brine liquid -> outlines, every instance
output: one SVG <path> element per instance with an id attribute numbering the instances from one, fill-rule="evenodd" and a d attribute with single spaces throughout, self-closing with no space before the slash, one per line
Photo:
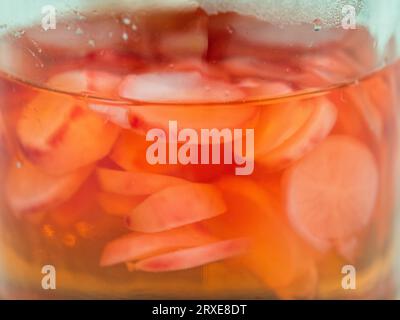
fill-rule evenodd
<path id="1" fill-rule="evenodd" d="M 392 296 L 392 232 L 396 169 L 399 66 L 393 63 L 377 73 L 373 42 L 366 30 L 314 30 L 309 24 L 283 30 L 253 18 L 231 14 L 207 15 L 201 11 L 97 15 L 60 22 L 56 30 L 43 31 L 39 26 L 2 38 L 0 65 L 4 72 L 0 81 L 1 109 L 0 291 L 3 297 L 48 298 L 76 297 L 115 298 L 379 298 Z M 208 164 L 198 158 L 203 143 L 198 139 L 178 142 L 175 151 L 170 153 L 169 128 L 172 121 L 199 139 L 203 129 L 227 130 L 229 138 L 209 142 Z M 145 137 L 153 128 L 166 133 L 154 158 L 165 158 L 165 163 L 152 163 L 146 156 L 154 142 Z M 54 266 L 56 273 L 56 290 L 43 290 L 42 281 L 49 269 L 44 266 Z M 242 158 L 255 166 L 244 175 L 236 174 Z M 224 149 L 225 145 L 239 140 L 243 147 Z M 213 152 L 221 151 L 220 161 L 212 161 Z M 254 130 L 254 147 L 251 136 L 246 129 Z M 232 138 L 234 130 L 241 133 Z"/>

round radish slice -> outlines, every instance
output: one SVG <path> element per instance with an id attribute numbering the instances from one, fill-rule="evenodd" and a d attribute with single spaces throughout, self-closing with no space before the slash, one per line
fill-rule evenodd
<path id="1" fill-rule="evenodd" d="M 222 191 L 227 204 L 227 213 L 216 218 L 201 223 L 213 233 L 222 237 L 248 237 L 253 241 L 248 255 L 243 257 L 245 265 L 270 288 L 275 288 L 291 286 L 293 282 L 301 278 L 312 281 L 310 270 L 315 269 L 315 265 L 311 250 L 290 227 L 277 197 L 270 194 L 266 188 L 247 178 L 230 176 L 220 179 L 216 184 Z"/>
<path id="2" fill-rule="evenodd" d="M 188 181 L 178 178 L 170 176 L 140 172 L 130 172 L 107 169 L 97 169 L 96 171 L 98 180 L 103 191 L 124 195 L 134 195 L 136 196 L 152 194 L 168 187 L 188 183 Z"/>
<path id="3" fill-rule="evenodd" d="M 110 158 L 119 166 L 125 170 L 137 172 L 140 171 L 165 175 L 175 174 L 181 167 L 177 165 L 161 164 L 150 164 L 146 157 L 148 147 L 154 142 L 147 142 L 145 136 L 137 134 L 132 131 L 123 130 L 116 142 L 110 155 Z"/>
<path id="4" fill-rule="evenodd" d="M 29 159 L 45 171 L 51 174 L 63 174 L 94 162 L 102 158 L 109 152 L 119 133 L 119 128 L 111 123 L 106 123 L 102 117 L 88 109 L 84 101 L 63 95 L 48 93 L 41 93 L 23 109 L 17 125 L 17 133 L 24 151 Z M 103 73 L 69 72 L 57 76 L 48 82 L 59 89 L 76 91 L 80 88 L 79 92 L 88 91 L 93 85 L 100 90 L 105 90 Z M 97 76 L 102 77 L 102 80 L 94 80 Z"/>
<path id="5" fill-rule="evenodd" d="M 202 184 L 190 183 L 169 187 L 151 195 L 133 210 L 127 219 L 128 227 L 133 230 L 141 232 L 157 232 L 171 229 L 188 224 L 211 218 L 224 213 L 226 209 L 225 204 L 218 189 L 210 185 Z"/>
<path id="6" fill-rule="evenodd" d="M 37 47 L 41 48 L 43 52 L 50 50 L 57 50 L 57 54 L 68 55 L 72 53 L 75 55 L 82 55 L 95 49 L 101 49 L 118 46 L 124 42 L 122 36 L 124 31 L 121 25 L 112 20 L 84 21 L 82 18 L 67 24 L 62 22 L 58 23 L 56 29 L 45 30 L 42 28 L 33 28 L 27 31 L 25 35 L 31 41 L 35 43 Z"/>
<path id="7" fill-rule="evenodd" d="M 131 212 L 134 208 L 144 200 L 144 197 L 138 196 L 126 196 L 118 194 L 103 192 L 99 192 L 97 195 L 97 201 L 100 206 L 104 212 L 116 216 L 125 216 Z"/>
<path id="8" fill-rule="evenodd" d="M 249 246 L 248 240 L 244 238 L 240 238 L 238 239 L 234 239 L 217 242 L 193 248 L 180 250 L 170 253 L 168 253 L 150 258 L 142 260 L 135 264 L 135 269 L 137 270 L 151 272 L 163 272 L 183 270 L 197 267 L 218 261 L 223 260 L 244 254 L 247 250 Z"/>
<path id="9" fill-rule="evenodd" d="M 68 200 L 79 188 L 91 172 L 91 168 L 82 168 L 75 172 L 62 176 L 55 177 L 47 175 L 31 164 L 27 161 L 23 161 L 20 166 L 15 165 L 16 161 L 14 161 L 9 170 L 6 180 L 6 187 L 5 192 L 8 204 L 13 211 L 17 214 L 48 209 L 56 206 Z"/>
<path id="10" fill-rule="evenodd" d="M 335 123 L 337 115 L 336 107 L 328 100 L 324 98 L 316 98 L 307 100 L 284 104 L 266 106 L 261 114 L 259 127 L 255 129 L 255 157 L 258 162 L 268 168 L 273 169 L 279 169 L 287 166 L 298 159 L 311 150 L 328 135 Z"/>
<path id="11" fill-rule="evenodd" d="M 354 235 L 367 225 L 371 217 L 378 192 L 378 170 L 373 155 L 364 145 L 352 138 L 338 135 L 329 137 L 313 151 L 288 170 L 285 174 L 285 191 L 287 211 L 292 225 L 305 239 L 316 238 L 325 241 L 331 241 L 337 239 L 344 239 Z"/>
<path id="12" fill-rule="evenodd" d="M 120 94 L 123 98 L 148 102 L 177 103 L 192 103 L 237 101 L 244 97 L 243 93 L 233 86 L 225 82 L 205 78 L 199 73 L 194 71 L 192 72 L 157 72 L 132 75 L 127 76 L 123 81 L 120 87 Z"/>
<path id="13" fill-rule="evenodd" d="M 100 266 L 109 266 L 121 263 L 145 258 L 154 255 L 178 249 L 204 245 L 215 241 L 217 240 L 198 226 L 192 225 L 157 233 L 150 234 L 136 233 L 129 234 L 114 240 L 107 244 L 103 251 L 100 261 Z"/>

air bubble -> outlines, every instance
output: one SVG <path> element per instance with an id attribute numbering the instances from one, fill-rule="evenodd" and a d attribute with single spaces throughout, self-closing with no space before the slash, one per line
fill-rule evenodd
<path id="1" fill-rule="evenodd" d="M 83 30 L 82 29 L 78 27 L 75 32 L 76 35 L 82 35 L 83 34 Z"/>
<path id="2" fill-rule="evenodd" d="M 95 41 L 92 39 L 91 38 L 88 42 L 88 43 L 91 47 L 95 47 L 96 45 Z"/>
<path id="3" fill-rule="evenodd" d="M 319 19 L 315 19 L 313 22 L 314 27 L 314 31 L 320 31 L 322 28 L 322 21 Z"/>
<path id="4" fill-rule="evenodd" d="M 131 23 L 131 22 L 130 18 L 126 17 L 122 19 L 123 24 L 128 25 L 132 24 Z"/>
<path id="5" fill-rule="evenodd" d="M 129 38 L 128 34 L 125 32 L 122 34 L 122 39 L 125 41 L 127 41 Z"/>

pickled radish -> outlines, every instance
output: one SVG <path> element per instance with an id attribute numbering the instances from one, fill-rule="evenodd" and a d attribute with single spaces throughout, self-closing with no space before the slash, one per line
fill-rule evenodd
<path id="1" fill-rule="evenodd" d="M 315 238 L 325 241 L 332 241 L 336 239 L 344 239 L 360 232 L 369 222 L 376 202 L 378 187 L 378 171 L 374 157 L 371 153 L 362 143 L 350 137 L 337 135 L 329 137 L 315 149 L 287 171 L 285 175 L 285 189 L 286 207 L 290 222 L 295 230 L 306 239 Z"/>
<path id="2" fill-rule="evenodd" d="M 137 233 L 133 233 L 123 236 L 112 241 L 107 244 L 103 251 L 100 261 L 100 266 L 110 266 L 115 264 L 137 260 L 182 248 L 186 248 L 200 246 L 216 241 L 216 238 L 212 236 L 203 229 L 196 225 L 192 225 L 152 234 Z"/>
<path id="3" fill-rule="evenodd" d="M 121 134 L 116 142 L 110 155 L 111 160 L 115 162 L 119 166 L 125 170 L 137 172 L 138 171 L 168 175 L 177 173 L 179 166 L 175 165 L 163 165 L 159 164 L 153 165 L 148 162 L 146 158 L 146 149 L 154 142 L 146 142 L 145 136 L 134 133 L 136 132 L 124 130 Z"/>
<path id="4" fill-rule="evenodd" d="M 103 192 L 99 192 L 97 195 L 97 201 L 100 206 L 104 211 L 106 213 L 116 216 L 125 216 L 131 212 L 134 208 L 144 200 L 144 197 L 138 196 L 126 196 L 119 194 Z"/>
<path id="5" fill-rule="evenodd" d="M 282 95 L 286 95 L 294 90 L 286 83 L 278 81 L 268 81 L 249 78 L 245 78 L 247 79 L 242 80 L 238 85 L 247 95 L 251 99 L 261 99 L 261 98 L 265 99 L 269 97 L 276 97 Z"/>
<path id="6" fill-rule="evenodd" d="M 108 105 L 90 104 L 89 108 L 100 114 L 106 119 L 123 128 L 130 128 L 142 133 L 152 128 L 168 128 L 169 121 L 174 120 L 178 122 L 180 127 L 196 129 L 206 128 L 238 128 L 255 119 L 258 113 L 258 108 L 254 106 L 218 106 L 194 105 L 189 107 L 186 105 L 162 106 L 150 105 L 125 107 Z M 213 80 L 207 80 L 197 72 L 172 72 L 162 71 L 154 73 L 127 76 L 120 86 L 120 95 L 125 98 L 149 102 L 203 103 L 207 101 L 222 102 L 241 100 L 245 95 L 237 88 L 225 82 Z"/>
<path id="7" fill-rule="evenodd" d="M 178 250 L 174 252 L 164 254 L 142 260 L 135 264 L 135 269 L 137 270 L 151 272 L 163 272 L 183 270 L 197 267 L 214 262 L 230 258 L 244 254 L 247 250 L 249 246 L 249 242 L 244 238 L 237 239 L 234 239 L 217 242 L 193 248 Z"/>
<path id="8" fill-rule="evenodd" d="M 109 98 L 111 96 L 115 95 L 119 84 L 120 84 L 121 80 L 119 76 L 109 73 L 100 71 L 88 70 L 71 70 L 53 76 L 46 84 L 51 88 L 64 91 L 80 93 L 101 95 Z"/>
<path id="9" fill-rule="evenodd" d="M 62 174 L 73 171 L 103 158 L 111 149 L 119 133 L 119 128 L 111 123 L 106 123 L 102 117 L 89 110 L 84 101 L 65 96 L 48 93 L 40 93 L 23 109 L 17 125 L 17 133 L 24 152 L 31 161 L 50 174 Z M 81 87 L 81 91 L 87 91 L 87 73 L 67 72 L 54 78 L 48 82 L 56 85 L 65 90 L 69 87 L 74 91 Z M 97 86 L 105 91 L 103 80 L 98 80 Z"/>
<path id="10" fill-rule="evenodd" d="M 91 172 L 91 168 L 86 167 L 65 175 L 56 177 L 48 175 L 27 161 L 23 161 L 20 165 L 17 166 L 15 160 L 10 167 L 6 181 L 5 194 L 9 207 L 18 215 L 25 212 L 32 212 L 52 208 L 68 200 L 79 188 Z"/>
<path id="11" fill-rule="evenodd" d="M 212 185 L 189 183 L 168 187 L 158 192 L 151 195 L 133 210 L 127 219 L 127 224 L 130 229 L 141 232 L 157 232 L 171 229 L 188 224 L 211 218 L 226 212 L 226 207 L 219 190 Z"/>
<path id="12" fill-rule="evenodd" d="M 162 190 L 168 187 L 188 183 L 188 181 L 178 178 L 170 176 L 141 172 L 130 172 L 99 168 L 96 171 L 98 180 L 101 188 L 104 191 L 124 195 L 133 195 L 137 196 L 144 195 L 149 195 Z"/>
<path id="13" fill-rule="evenodd" d="M 337 115 L 336 107 L 328 100 L 324 98 L 316 98 L 312 99 L 290 103 L 266 106 L 261 114 L 259 122 L 261 127 L 255 129 L 255 157 L 258 162 L 267 168 L 272 169 L 282 168 L 287 166 L 299 159 L 311 150 L 329 134 L 335 123 Z"/>
<path id="14" fill-rule="evenodd" d="M 302 278 L 306 279 L 303 284 L 313 281 L 314 272 L 309 272 L 315 268 L 312 251 L 296 234 L 289 226 L 285 218 L 283 209 L 276 198 L 270 194 L 266 189 L 250 179 L 234 177 L 224 177 L 217 182 L 217 186 L 222 191 L 228 207 L 226 214 L 203 223 L 214 235 L 225 237 L 249 237 L 253 243 L 249 252 L 244 258 L 244 264 L 270 288 L 279 288 L 288 286 Z"/>
<path id="15" fill-rule="evenodd" d="M 148 102 L 177 103 L 193 103 L 216 102 L 221 102 L 236 101 L 244 98 L 243 93 L 232 85 L 228 83 L 206 78 L 196 71 L 187 72 L 157 72 L 132 75 L 127 76 L 123 81 L 120 87 L 120 95 L 125 98 L 141 101 Z"/>

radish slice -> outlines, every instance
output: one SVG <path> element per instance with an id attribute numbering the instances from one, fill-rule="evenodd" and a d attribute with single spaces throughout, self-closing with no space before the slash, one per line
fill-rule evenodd
<path id="1" fill-rule="evenodd" d="M 166 175 L 177 173 L 181 167 L 177 165 L 159 164 L 150 164 L 146 158 L 146 152 L 148 148 L 153 142 L 147 142 L 145 136 L 137 134 L 132 131 L 128 131 L 124 130 L 116 142 L 112 151 L 110 157 L 117 165 L 128 171 L 132 171 L 136 172 L 141 171 Z"/>
<path id="2" fill-rule="evenodd" d="M 17 133 L 24 151 L 29 159 L 45 171 L 51 174 L 62 174 L 73 171 L 80 167 L 85 166 L 102 158 L 109 152 L 119 133 L 119 128 L 110 123 L 106 123 L 102 117 L 88 110 L 84 102 L 70 97 L 47 93 L 40 93 L 33 101 L 24 108 L 17 124 Z M 77 72 L 66 72 L 55 77 L 48 82 L 59 89 L 72 90 L 88 91 L 91 87 L 88 83 L 96 86 L 100 90 L 105 90 L 105 77 L 101 80 L 91 81 L 97 77 L 104 77 L 102 72 L 93 77 L 95 73 Z"/>
<path id="3" fill-rule="evenodd" d="M 261 115 L 259 128 L 255 130 L 255 148 L 256 160 L 267 168 L 274 169 L 286 167 L 298 159 L 311 150 L 328 135 L 335 123 L 337 115 L 337 111 L 334 105 L 328 100 L 324 98 L 316 98 L 292 103 L 266 106 Z"/>
<path id="4" fill-rule="evenodd" d="M 8 204 L 13 211 L 17 214 L 48 209 L 56 206 L 68 200 L 79 188 L 91 172 L 91 168 L 86 167 L 72 173 L 59 177 L 50 176 L 44 173 L 27 161 L 23 161 L 21 166 L 16 166 L 14 161 L 10 168 L 6 181 L 6 187 L 5 192 Z"/>
<path id="5" fill-rule="evenodd" d="M 102 168 L 96 170 L 98 180 L 103 191 L 124 195 L 149 195 L 169 187 L 188 183 L 188 181 L 176 177 L 140 172 L 128 172 Z"/>
<path id="6" fill-rule="evenodd" d="M 97 201 L 104 212 L 116 216 L 125 216 L 129 214 L 134 208 L 144 200 L 144 197 L 136 196 L 138 197 L 132 196 L 126 196 L 118 194 L 103 192 L 99 192 L 97 195 Z"/>
<path id="7" fill-rule="evenodd" d="M 147 102 L 178 103 L 192 103 L 237 101 L 244 97 L 243 93 L 230 84 L 220 81 L 207 79 L 197 72 L 157 72 L 134 75 L 127 76 L 123 81 L 120 87 L 120 95 L 125 98 Z"/>
<path id="8" fill-rule="evenodd" d="M 179 228 L 158 233 L 149 234 L 137 233 L 132 233 L 114 240 L 107 244 L 103 251 L 100 261 L 100 266 L 109 266 L 121 263 L 145 258 L 154 255 L 178 249 L 204 245 L 215 241 L 217 240 L 198 226 L 193 225 Z"/>
<path id="9" fill-rule="evenodd" d="M 378 187 L 378 170 L 373 155 L 364 145 L 352 138 L 338 135 L 329 137 L 314 150 L 286 172 L 285 179 L 285 191 L 287 211 L 292 225 L 305 239 L 316 238 L 325 241 L 331 241 L 337 239 L 344 239 L 354 235 L 363 229 L 368 223 L 371 217 L 377 197 Z"/>
<path id="10" fill-rule="evenodd" d="M 204 129 L 221 128 L 241 128 L 251 120 L 255 119 L 258 113 L 258 108 L 254 106 L 232 106 L 228 105 L 220 106 L 192 105 L 194 106 L 180 105 L 161 106 L 151 105 L 123 107 L 119 106 L 92 104 L 88 107 L 100 114 L 106 119 L 123 128 L 131 128 L 143 133 L 153 128 L 168 129 L 169 121 L 177 121 L 180 128 Z M 165 71 L 127 76 L 120 86 L 120 95 L 125 98 L 149 102 L 185 103 L 222 102 L 241 100 L 244 96 L 239 89 L 223 81 L 208 80 L 198 72 L 180 71 L 171 72 Z"/>
<path id="11" fill-rule="evenodd" d="M 175 186 L 171 186 L 151 195 L 133 210 L 127 220 L 128 227 L 133 230 L 141 232 L 157 232 L 166 230 L 207 219 L 224 213 L 226 209 L 225 204 L 218 189 L 210 185 L 190 183 Z"/>
<path id="12" fill-rule="evenodd" d="M 81 19 L 78 19 L 67 24 L 62 22 L 58 23 L 56 29 L 45 30 L 41 28 L 33 28 L 26 31 L 26 37 L 28 38 L 45 52 L 48 50 L 57 50 L 61 54 L 67 55 L 73 53 L 75 55 L 84 54 L 95 49 L 93 48 L 100 49 L 117 46 L 123 42 L 122 36 L 123 32 L 122 26 L 117 22 L 109 20 L 91 20 L 90 23 Z"/>
<path id="13" fill-rule="evenodd" d="M 228 237 L 248 237 L 253 241 L 248 255 L 243 257 L 243 263 L 270 288 L 277 288 L 289 286 L 294 282 L 302 278 L 312 281 L 313 272 L 309 272 L 316 268 L 312 253 L 312 249 L 298 237 L 285 218 L 284 211 L 277 198 L 262 186 L 250 179 L 241 177 L 225 177 L 218 181 L 217 185 L 222 191 L 228 207 L 227 213 L 211 220 L 203 222 L 204 226 L 217 236 Z"/>
<path id="14" fill-rule="evenodd" d="M 226 240 L 193 248 L 180 250 L 170 253 L 168 253 L 150 258 L 142 260 L 135 264 L 135 269 L 137 270 L 149 272 L 163 272 L 183 270 L 194 268 L 214 262 L 234 257 L 245 253 L 249 246 L 248 240 L 244 238 L 240 238 L 238 239 Z"/>

